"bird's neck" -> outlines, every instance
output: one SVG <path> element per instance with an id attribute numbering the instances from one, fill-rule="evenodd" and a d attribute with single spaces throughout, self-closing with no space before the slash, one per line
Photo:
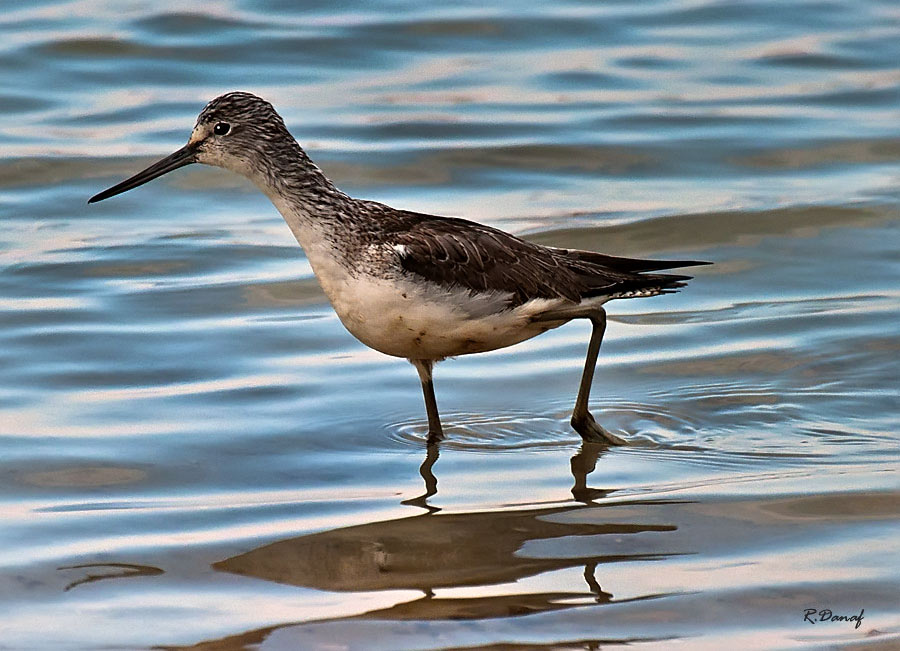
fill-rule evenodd
<path id="1" fill-rule="evenodd" d="M 251 178 L 254 182 L 269 198 L 282 215 L 298 241 L 307 250 L 332 240 L 339 239 L 342 232 L 349 228 L 348 220 L 354 213 L 347 208 L 354 200 L 339 190 L 312 161 L 295 140 L 291 138 L 272 145 L 278 149 L 267 156 L 265 166 L 255 171 Z"/>

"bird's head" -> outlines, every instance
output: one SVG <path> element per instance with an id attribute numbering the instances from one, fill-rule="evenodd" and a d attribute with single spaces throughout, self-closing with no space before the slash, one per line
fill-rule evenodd
<path id="1" fill-rule="evenodd" d="M 280 116 L 269 102 L 247 92 L 230 92 L 216 98 L 207 104 L 198 117 L 188 142 L 185 146 L 142 171 L 91 198 L 88 203 L 100 201 L 139 186 L 178 168 L 194 163 L 199 163 L 221 167 L 255 180 L 266 171 L 272 158 L 282 156 L 289 158 L 299 149 Z"/>

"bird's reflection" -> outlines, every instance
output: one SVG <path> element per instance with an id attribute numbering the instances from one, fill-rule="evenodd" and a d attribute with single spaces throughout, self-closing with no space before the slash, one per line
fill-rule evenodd
<path id="1" fill-rule="evenodd" d="M 574 503 L 531 509 L 511 509 L 470 513 L 440 513 L 441 509 L 428 502 L 438 494 L 435 470 L 440 451 L 437 443 L 429 445 L 419 470 L 424 482 L 424 493 L 402 502 L 427 511 L 405 518 L 334 529 L 278 541 L 213 564 L 215 570 L 283 584 L 336 592 L 359 592 L 414 589 L 423 593 L 421 597 L 339 620 L 447 620 L 507 617 L 569 608 L 648 599 L 658 594 L 615 599 L 612 593 L 603 589 L 597 575 L 604 564 L 625 561 L 657 560 L 679 552 L 655 535 L 676 531 L 675 524 L 621 522 L 622 517 L 606 516 L 611 505 L 594 503 L 612 490 L 588 487 L 587 480 L 607 446 L 586 442 L 571 459 Z M 514 590 L 479 591 L 477 596 L 441 594 L 447 588 L 510 584 L 526 578 L 570 568 L 582 568 L 580 580 L 561 590 L 529 592 Z M 260 643 L 276 629 L 305 625 L 298 621 L 250 631 L 237 636 L 203 643 L 192 648 L 218 648 L 233 641 Z M 573 547 L 581 552 L 564 553 L 571 548 L 559 541 L 583 540 Z M 526 547 L 551 550 L 549 554 L 528 554 Z"/>
<path id="2" fill-rule="evenodd" d="M 596 514 L 584 521 L 563 515 L 589 506 L 595 500 L 608 494 L 610 490 L 587 487 L 587 478 L 606 448 L 603 444 L 585 443 L 570 462 L 574 481 L 572 492 L 577 504 L 521 510 L 442 514 L 428 500 L 437 495 L 437 479 L 433 471 L 440 454 L 437 443 L 428 446 L 420 471 L 426 488 L 423 494 L 402 503 L 426 509 L 424 514 L 398 519 L 335 529 L 278 541 L 213 564 L 216 570 L 280 583 L 332 591 L 359 591 L 417 589 L 430 598 L 436 589 L 505 583 L 555 570 L 583 565 L 588 591 L 577 594 L 607 601 L 613 596 L 603 591 L 595 577 L 596 566 L 605 562 L 659 558 L 659 554 L 623 554 L 621 544 L 603 545 L 603 537 L 671 531 L 676 527 L 666 524 L 603 523 Z M 520 552 L 525 544 L 570 536 L 596 536 L 593 552 L 586 556 L 543 558 L 525 556 Z M 558 607 L 559 594 L 548 595 L 543 608 Z M 529 611 L 538 608 L 533 602 L 536 595 L 530 595 Z"/>

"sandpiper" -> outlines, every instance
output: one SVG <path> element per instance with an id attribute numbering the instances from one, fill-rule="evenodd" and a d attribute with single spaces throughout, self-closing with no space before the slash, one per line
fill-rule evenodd
<path id="1" fill-rule="evenodd" d="M 498 349 L 516 344 L 577 318 L 589 318 L 593 327 L 571 424 L 585 440 L 619 444 L 626 442 L 598 425 L 588 410 L 589 393 L 607 319 L 603 304 L 612 299 L 656 296 L 681 288 L 691 276 L 647 272 L 708 263 L 692 261 L 658 261 L 617 257 L 586 251 L 541 246 L 488 226 L 458 218 L 440 217 L 392 208 L 381 203 L 353 198 L 339 190 L 307 156 L 270 103 L 247 92 L 230 92 L 211 101 L 201 112 L 186 145 L 144 170 L 89 199 L 89 204 L 117 195 L 185 165 L 199 163 L 225 168 L 249 178 L 275 204 L 303 249 L 323 289 L 344 326 L 361 342 L 382 353 L 407 359 L 416 367 L 423 389 L 431 443 L 443 437 L 432 381 L 433 364 L 446 358 Z"/>

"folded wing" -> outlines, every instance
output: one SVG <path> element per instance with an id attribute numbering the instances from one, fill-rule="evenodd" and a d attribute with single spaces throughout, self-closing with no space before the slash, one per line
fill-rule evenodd
<path id="1" fill-rule="evenodd" d="M 449 288 L 464 288 L 473 293 L 496 292 L 509 294 L 509 306 L 514 307 L 536 298 L 564 298 L 576 304 L 589 297 L 607 295 L 611 297 L 663 293 L 683 286 L 690 276 L 666 274 L 647 274 L 643 272 L 707 263 L 688 261 L 658 261 L 616 257 L 585 251 L 546 247 L 526 241 L 497 229 L 461 219 L 430 216 L 398 210 L 391 220 L 395 225 L 385 231 L 386 243 L 394 247 L 404 271 Z"/>

